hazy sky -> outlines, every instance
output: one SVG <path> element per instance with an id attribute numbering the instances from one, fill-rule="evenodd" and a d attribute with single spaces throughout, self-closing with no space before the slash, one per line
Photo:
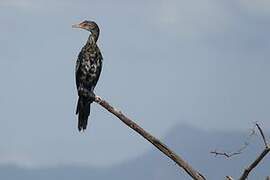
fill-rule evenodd
<path id="1" fill-rule="evenodd" d="M 100 25 L 101 31 L 99 43 L 104 59 L 104 68 L 95 93 L 103 97 L 127 114 L 146 129 L 158 137 L 162 137 L 176 124 L 186 123 L 205 129 L 219 129 L 234 130 L 250 128 L 252 121 L 260 121 L 265 128 L 270 128 L 270 87 L 269 83 L 270 27 L 270 0 L 207 0 L 203 1 L 193 0 L 168 0 L 130 1 L 118 0 L 110 1 L 92 0 L 61 0 L 57 1 L 25 0 L 0 0 L 0 79 L 1 83 L 0 106 L 1 117 L 0 134 L 0 163 L 12 163 L 34 167 L 76 163 L 82 165 L 107 166 L 140 155 L 151 146 L 125 126 L 113 116 L 97 105 L 92 105 L 90 121 L 87 131 L 82 134 L 77 131 L 77 119 L 75 115 L 75 109 L 77 98 L 74 77 L 74 68 L 77 55 L 89 35 L 86 31 L 71 28 L 72 24 L 86 19 L 95 21 Z"/>

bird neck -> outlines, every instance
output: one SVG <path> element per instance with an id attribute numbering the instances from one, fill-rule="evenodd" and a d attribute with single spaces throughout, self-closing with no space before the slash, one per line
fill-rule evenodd
<path id="1" fill-rule="evenodd" d="M 95 31 L 91 31 L 91 34 L 89 35 L 88 42 L 91 43 L 96 43 L 99 37 L 99 31 L 97 30 Z"/>

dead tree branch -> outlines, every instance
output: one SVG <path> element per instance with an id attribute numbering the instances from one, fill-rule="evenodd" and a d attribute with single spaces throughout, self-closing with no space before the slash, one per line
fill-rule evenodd
<path id="1" fill-rule="evenodd" d="M 197 171 L 191 166 L 183 159 L 170 149 L 158 139 L 153 136 L 138 125 L 120 111 L 116 109 L 107 102 L 100 97 L 96 96 L 94 101 L 100 105 L 108 111 L 113 114 L 117 117 L 125 124 L 138 133 L 162 152 L 168 157 L 172 160 L 181 168 L 191 177 L 195 180 L 206 180 L 206 179 L 202 174 Z M 255 125 L 259 131 L 265 146 L 264 150 L 260 153 L 258 157 L 245 169 L 239 180 L 246 180 L 251 171 L 258 165 L 265 156 L 269 153 L 270 149 L 270 145 L 268 144 L 263 131 L 257 122 Z M 238 151 L 231 153 L 222 152 L 214 151 L 210 152 L 216 155 L 221 155 L 226 157 L 229 158 L 236 155 L 241 154 L 244 149 L 249 145 L 249 142 L 245 142 L 245 143 Z M 231 180 L 233 180 L 233 178 L 229 176 L 226 176 L 226 179 Z M 251 133 L 250 137 L 254 135 L 255 131 L 254 128 Z"/>
<path id="2" fill-rule="evenodd" d="M 190 177 L 191 177 L 195 180 L 205 180 L 204 176 L 200 173 L 194 169 L 183 159 L 170 149 L 158 139 L 153 136 L 138 125 L 120 111 L 116 109 L 107 102 L 100 97 L 96 96 L 95 98 L 95 102 L 102 106 L 104 108 L 108 111 L 113 114 L 117 117 L 124 123 L 143 137 L 151 143 L 168 157 L 171 159 L 188 173 Z"/>
<path id="3" fill-rule="evenodd" d="M 258 123 L 255 124 L 259 131 L 263 140 L 265 147 L 266 149 L 268 146 L 268 144 L 263 131 Z"/>
<path id="4" fill-rule="evenodd" d="M 256 159 L 252 162 L 249 167 L 245 169 L 242 175 L 239 179 L 239 180 L 243 180 L 247 179 L 247 178 L 249 174 L 261 161 L 269 152 L 270 151 L 270 147 L 267 143 L 264 133 L 258 123 L 256 123 L 256 127 L 257 127 L 262 137 L 265 147 L 264 149 Z"/>
<path id="5" fill-rule="evenodd" d="M 250 133 L 247 141 L 245 142 L 244 143 L 237 151 L 233 152 L 225 152 L 214 150 L 216 151 L 211 151 L 210 153 L 215 155 L 216 156 L 225 156 L 227 158 L 232 158 L 230 157 L 238 155 L 240 154 L 249 146 L 251 139 L 255 134 L 255 129 L 256 125 L 255 127 L 251 129 L 251 133 Z"/>
<path id="6" fill-rule="evenodd" d="M 217 150 L 209 152 L 212 154 L 215 154 L 215 156 L 220 156 L 218 155 L 222 156 L 226 156 L 224 157 L 229 158 L 233 156 L 238 155 L 242 153 L 242 151 L 233 152 L 233 153 L 219 152 Z"/>
<path id="7" fill-rule="evenodd" d="M 261 154 L 256 158 L 254 162 L 252 162 L 252 163 L 249 167 L 245 169 L 242 175 L 239 179 L 239 180 L 243 180 L 247 179 L 247 178 L 249 174 L 260 162 L 268 153 L 270 150 L 269 146 L 268 148 L 265 148 Z"/>
<path id="8" fill-rule="evenodd" d="M 255 131 L 256 127 L 260 133 L 261 136 L 265 147 L 264 149 L 258 156 L 244 171 L 239 180 L 246 180 L 251 171 L 258 165 L 265 156 L 269 153 L 270 149 L 270 145 L 268 144 L 263 131 L 259 124 L 257 123 L 256 122 L 254 128 L 252 128 L 251 135 L 250 133 L 248 141 L 244 143 L 244 144 L 238 151 L 231 153 L 222 152 L 218 152 L 217 150 L 209 152 L 216 155 L 217 156 L 226 156 L 224 157 L 229 158 L 231 157 L 242 153 L 244 149 L 246 149 L 249 144 L 252 137 L 256 132 Z M 224 177 L 229 180 L 233 180 L 233 178 L 229 176 Z"/>
<path id="9" fill-rule="evenodd" d="M 226 176 L 225 179 L 228 180 L 235 180 L 230 176 Z"/>

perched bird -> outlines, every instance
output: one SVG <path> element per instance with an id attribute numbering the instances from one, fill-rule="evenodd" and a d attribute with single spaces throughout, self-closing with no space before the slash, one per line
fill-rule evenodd
<path id="1" fill-rule="evenodd" d="M 99 48 L 97 45 L 97 39 L 98 41 L 100 31 L 98 25 L 93 21 L 83 21 L 82 23 L 76 24 L 71 27 L 76 28 L 80 28 L 91 32 L 85 45 L 82 49 L 77 58 L 75 74 L 76 76 L 76 84 L 79 98 L 77 103 L 76 114 L 78 114 L 78 130 L 80 131 L 86 129 L 89 115 L 90 115 L 90 106 L 94 99 L 95 98 L 94 89 L 99 79 L 102 68 L 102 64 L 103 58 Z"/>

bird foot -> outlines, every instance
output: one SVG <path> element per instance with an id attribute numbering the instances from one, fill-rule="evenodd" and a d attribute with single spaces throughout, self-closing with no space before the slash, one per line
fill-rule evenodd
<path id="1" fill-rule="evenodd" d="M 89 101 L 93 102 L 95 99 L 96 95 L 93 93 L 95 92 L 93 92 L 81 87 L 79 87 L 78 90 L 79 97 L 80 96 L 86 97 Z"/>
<path id="2" fill-rule="evenodd" d="M 93 102 L 95 100 L 96 94 L 95 96 L 94 92 L 90 91 L 89 94 L 88 99 L 89 97 L 89 101 Z"/>

